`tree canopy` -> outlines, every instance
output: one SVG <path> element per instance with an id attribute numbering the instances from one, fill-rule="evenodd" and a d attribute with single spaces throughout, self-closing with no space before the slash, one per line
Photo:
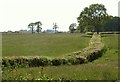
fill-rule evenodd
<path id="1" fill-rule="evenodd" d="M 34 25 L 34 23 L 30 23 L 28 26 L 28 28 L 30 28 L 33 34 L 33 32 L 35 23 Z"/>
<path id="2" fill-rule="evenodd" d="M 77 19 L 79 24 L 78 28 L 76 28 L 82 32 L 87 31 L 94 31 L 99 32 L 102 28 L 101 29 L 102 25 L 101 25 L 103 21 L 108 15 L 106 11 L 107 10 L 103 4 L 93 4 L 88 7 L 85 7 L 83 11 L 82 11 Z"/>
<path id="3" fill-rule="evenodd" d="M 71 25 L 70 23 L 69 29 L 70 33 L 72 33 L 76 30 L 75 27 L 76 27 L 76 23 L 72 23 Z"/>
<path id="4" fill-rule="evenodd" d="M 37 33 L 41 32 L 42 28 L 41 29 L 42 24 L 41 21 L 37 21 L 39 22 L 31 23 L 29 24 L 28 27 L 29 28 L 31 29 L 32 33 L 35 33 L 33 32 L 35 27 L 36 25 L 36 32 L 39 32 Z"/>
<path id="5" fill-rule="evenodd" d="M 110 17 L 106 20 L 104 25 L 103 26 L 104 30 L 103 28 L 103 31 L 120 31 L 120 17 L 116 17 L 115 15 L 115 17 L 111 16 L 108 16 Z"/>
<path id="6" fill-rule="evenodd" d="M 34 25 L 37 25 L 37 30 L 36 30 L 38 33 L 41 32 L 42 28 L 41 29 L 42 23 L 39 21 L 34 23 L 36 24 Z"/>

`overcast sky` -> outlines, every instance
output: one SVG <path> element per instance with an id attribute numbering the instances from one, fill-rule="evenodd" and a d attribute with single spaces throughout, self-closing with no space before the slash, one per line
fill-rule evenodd
<path id="1" fill-rule="evenodd" d="M 107 12 L 109 15 L 118 16 L 118 4 L 119 0 L 0 0 L 0 31 L 6 31 L 11 30 L 13 31 L 23 29 L 27 29 L 28 31 L 27 25 L 32 22 L 35 23 L 33 22 L 41 21 L 43 25 L 42 26 L 43 30 L 50 29 L 52 29 L 54 23 L 56 22 L 59 28 L 58 30 L 63 31 L 68 31 L 69 25 L 72 23 L 77 23 L 77 18 L 82 10 L 87 6 L 87 7 L 92 4 L 97 3 L 105 5 L 106 9 L 107 7 Z"/>

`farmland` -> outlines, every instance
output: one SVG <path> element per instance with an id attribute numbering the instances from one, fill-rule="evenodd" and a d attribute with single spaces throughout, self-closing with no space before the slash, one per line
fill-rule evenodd
<path id="1" fill-rule="evenodd" d="M 82 37 L 82 35 L 78 34 L 38 34 L 40 35 L 36 34 L 31 35 L 33 34 L 3 34 L 2 39 L 3 39 L 2 48 L 3 48 L 2 51 L 3 56 L 44 56 L 55 57 L 68 53 L 75 51 L 77 51 L 88 46 L 89 40 L 91 38 L 87 37 Z"/>
<path id="2" fill-rule="evenodd" d="M 3 78 L 5 79 L 9 79 L 10 77 L 15 78 L 22 77 L 26 77 L 30 79 L 39 79 L 41 76 L 41 71 L 45 76 L 53 79 L 57 79 L 57 80 L 61 78 L 65 79 L 78 80 L 117 80 L 118 78 L 118 35 L 116 34 L 104 34 L 106 35 L 102 35 L 102 41 L 105 45 L 107 49 L 107 50 L 103 55 L 102 57 L 98 59 L 93 61 L 86 64 L 78 65 L 69 65 L 51 66 L 47 66 L 42 68 L 42 67 L 21 68 L 17 68 L 17 69 L 12 71 L 6 70 L 3 73 Z M 51 48 L 50 45 L 43 49 L 49 48 L 57 49 L 59 46 L 59 50 L 63 51 L 59 54 L 59 53 L 58 51 L 54 52 L 55 53 L 57 53 L 58 55 L 53 54 L 53 53 L 51 55 L 50 53 L 45 56 L 50 56 L 55 57 L 60 56 L 60 54 L 64 54 L 68 53 L 82 49 L 88 45 L 90 38 L 88 37 L 81 37 L 84 35 L 76 34 L 57 34 L 59 35 L 27 35 L 28 38 L 29 36 L 29 40 L 23 34 L 23 37 L 18 37 L 18 36 L 22 36 L 20 35 L 3 35 L 3 56 L 9 56 L 9 54 L 10 52 L 11 53 L 13 57 L 15 53 L 18 57 L 20 52 L 18 49 L 19 53 L 15 52 L 13 52 L 17 50 L 10 51 L 9 49 L 11 48 L 8 48 L 9 52 L 8 54 L 6 51 L 5 53 L 7 46 L 10 47 L 14 44 L 13 49 L 16 49 L 16 47 L 20 48 L 21 50 L 23 49 L 19 47 L 27 46 L 29 44 L 29 49 L 31 48 L 30 46 L 36 45 L 34 48 L 38 45 L 35 43 L 32 44 L 32 40 L 39 43 L 39 41 L 35 39 L 38 38 L 41 42 L 41 38 L 42 37 L 44 38 L 49 36 L 49 40 L 48 38 L 46 39 L 42 42 L 41 43 L 41 45 L 45 43 L 49 43 L 53 41 L 52 46 Z M 30 36 L 37 36 L 36 37 L 37 38 L 34 37 L 30 38 Z M 24 56 L 28 56 L 28 54 L 25 54 L 23 53 Z M 21 43 L 25 45 L 20 45 L 19 42 Z M 58 43 L 62 44 L 58 46 Z M 26 41 L 27 44 L 23 43 Z M 11 46 L 9 42 L 10 42 L 12 43 Z M 54 48 L 53 48 L 53 44 L 55 45 Z M 45 41 L 49 41 L 50 42 L 45 42 Z M 68 50 L 66 53 L 65 50 Z M 22 38 L 21 40 L 20 42 L 20 38 Z M 13 37 L 14 36 L 14 39 L 12 39 Z M 33 49 L 32 47 L 31 51 Z M 40 37 L 37 37 L 38 36 L 40 36 Z M 61 43 L 59 42 L 62 41 Z M 16 36 L 17 36 L 16 38 L 15 37 Z M 9 40 L 8 38 L 9 36 Z M 29 43 L 27 42 L 31 42 Z M 37 53 L 39 53 L 38 51 Z M 46 54 L 45 52 L 44 54 Z M 9 75 L 8 73 L 9 71 Z M 9 41 L 10 40 L 12 41 Z M 18 41 L 15 41 L 16 40 Z M 7 42 L 9 43 L 6 43 Z"/>

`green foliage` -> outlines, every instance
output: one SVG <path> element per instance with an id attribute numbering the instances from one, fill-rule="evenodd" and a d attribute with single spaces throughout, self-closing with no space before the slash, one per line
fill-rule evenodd
<path id="1" fill-rule="evenodd" d="M 102 4 L 92 4 L 88 7 L 85 7 L 83 11 L 82 11 L 77 19 L 79 24 L 78 29 L 82 31 L 80 32 L 89 31 L 94 31 L 99 32 L 101 29 L 102 22 L 108 14 L 106 13 L 106 9 L 104 5 Z"/>
<path id="2" fill-rule="evenodd" d="M 67 58 L 60 58 L 61 62 L 63 65 L 68 64 L 68 62 Z"/>
<path id="3" fill-rule="evenodd" d="M 83 61 L 82 58 L 78 58 L 70 57 L 72 58 L 68 58 L 68 62 L 70 63 L 67 64 L 73 65 L 77 64 L 81 64 L 84 63 L 84 59 Z"/>
<path id="4" fill-rule="evenodd" d="M 43 66 L 48 65 L 49 61 L 47 58 L 41 58 L 43 57 L 39 58 L 33 58 L 29 60 L 30 62 L 29 61 L 29 66 L 32 67 Z"/>
<path id="5" fill-rule="evenodd" d="M 42 28 L 41 29 L 42 24 L 39 20 L 38 22 L 35 22 L 36 27 L 37 25 L 37 30 L 36 30 L 38 33 L 41 32 Z"/>
<path id="6" fill-rule="evenodd" d="M 111 16 L 107 14 L 105 6 L 102 4 L 92 4 L 88 7 L 85 7 L 83 11 L 82 11 L 77 19 L 79 24 L 79 27 L 78 25 L 77 30 L 79 30 L 81 32 L 89 32 L 93 31 L 98 32 L 102 31 L 106 32 L 111 31 L 120 31 L 120 17 L 114 16 L 116 17 Z"/>
<path id="7" fill-rule="evenodd" d="M 41 32 L 42 28 L 41 29 L 42 24 L 39 20 L 38 22 L 32 23 L 29 24 L 28 27 L 29 28 L 31 29 L 33 35 L 34 31 L 34 26 L 37 26 L 36 30 L 38 33 Z"/>
<path id="8" fill-rule="evenodd" d="M 110 16 L 105 22 L 103 26 L 104 27 L 103 31 L 114 31 L 112 32 L 116 31 L 120 31 L 120 17 L 116 17 Z"/>
<path id="9" fill-rule="evenodd" d="M 74 32 L 76 29 L 75 30 L 76 24 L 77 23 L 72 23 L 71 25 L 70 23 L 69 29 L 70 33 L 74 33 Z"/>
<path id="10" fill-rule="evenodd" d="M 53 59 L 51 62 L 53 63 L 51 64 L 57 66 L 62 64 L 62 63 L 61 59 Z"/>

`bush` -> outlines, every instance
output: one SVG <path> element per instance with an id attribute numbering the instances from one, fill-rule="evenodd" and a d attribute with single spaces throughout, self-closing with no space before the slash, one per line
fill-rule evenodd
<path id="1" fill-rule="evenodd" d="M 51 64 L 57 66 L 62 64 L 62 63 L 61 59 L 53 59 L 51 62 L 53 63 Z"/>
<path id="2" fill-rule="evenodd" d="M 4 67 L 9 67 L 10 65 L 9 60 L 7 59 L 2 59 L 2 65 L 4 65 Z"/>
<path id="3" fill-rule="evenodd" d="M 29 62 L 29 67 L 35 67 L 44 66 L 49 64 L 49 62 L 47 58 L 32 58 L 34 59 L 30 59 Z"/>
<path id="4" fill-rule="evenodd" d="M 64 64 L 62 65 L 68 64 L 68 62 L 67 58 L 62 58 L 61 60 L 61 64 Z"/>

